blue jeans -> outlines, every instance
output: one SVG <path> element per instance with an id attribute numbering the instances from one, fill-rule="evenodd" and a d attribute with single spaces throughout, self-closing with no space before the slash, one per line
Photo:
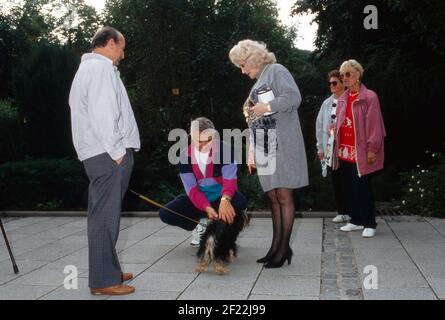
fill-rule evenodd
<path id="1" fill-rule="evenodd" d="M 195 207 L 187 195 L 179 195 L 165 206 L 166 207 L 180 214 L 197 221 L 203 218 L 207 217 L 206 212 L 202 211 Z M 196 227 L 197 223 L 177 215 L 165 209 L 160 209 L 159 213 L 160 215 L 160 219 L 166 224 L 179 227 L 186 230 L 191 231 Z M 247 200 L 244 195 L 237 191 L 233 197 L 231 202 L 236 214 L 243 213 L 247 207 Z M 217 211 L 219 207 L 220 198 L 210 204 Z"/>

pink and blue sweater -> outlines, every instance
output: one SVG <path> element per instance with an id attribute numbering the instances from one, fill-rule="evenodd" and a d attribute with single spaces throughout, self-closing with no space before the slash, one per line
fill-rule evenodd
<path id="1" fill-rule="evenodd" d="M 201 172 L 193 151 L 194 145 L 190 145 L 182 154 L 179 166 L 180 172 L 180 176 L 186 192 L 188 196 L 196 208 L 203 211 L 215 201 L 223 195 L 233 197 L 237 189 L 237 165 L 234 159 L 234 153 L 228 144 L 220 141 L 215 141 L 212 146 L 206 168 L 205 177 Z"/>

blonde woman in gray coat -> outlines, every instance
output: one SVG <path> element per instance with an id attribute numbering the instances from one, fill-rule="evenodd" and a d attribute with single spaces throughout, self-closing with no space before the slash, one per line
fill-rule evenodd
<path id="1" fill-rule="evenodd" d="M 229 54 L 230 59 L 234 65 L 240 68 L 242 73 L 256 81 L 250 92 L 248 100 L 250 107 L 245 113 L 252 137 L 253 147 L 248 166 L 250 172 L 256 167 L 262 188 L 272 203 L 273 238 L 271 246 L 265 257 L 256 261 L 260 263 L 265 263 L 265 268 L 280 268 L 286 260 L 291 264 L 292 252 L 290 245 L 290 241 L 295 214 L 293 191 L 308 185 L 308 172 L 305 148 L 298 111 L 301 101 L 300 91 L 291 74 L 283 65 L 277 63 L 275 55 L 268 51 L 265 44 L 250 40 L 243 40 L 233 47 Z"/>

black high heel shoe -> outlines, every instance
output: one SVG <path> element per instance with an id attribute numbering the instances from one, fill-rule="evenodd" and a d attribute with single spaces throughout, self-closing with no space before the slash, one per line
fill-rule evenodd
<path id="1" fill-rule="evenodd" d="M 290 265 L 292 260 L 292 257 L 293 253 L 291 249 L 289 249 L 286 255 L 282 257 L 282 259 L 278 261 L 268 261 L 264 266 L 264 268 L 278 268 L 282 267 L 286 260 L 288 261 L 288 265 Z"/>
<path id="2" fill-rule="evenodd" d="M 258 263 L 266 263 L 270 261 L 271 259 L 272 261 L 272 259 L 275 254 L 276 253 L 271 253 L 273 254 L 268 254 L 265 256 L 255 261 Z"/>

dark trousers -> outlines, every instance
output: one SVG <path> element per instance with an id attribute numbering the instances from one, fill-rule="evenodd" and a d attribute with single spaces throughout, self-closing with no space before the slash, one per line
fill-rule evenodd
<path id="1" fill-rule="evenodd" d="M 377 225 L 375 215 L 374 203 L 371 185 L 371 176 L 367 175 L 360 177 L 358 176 L 357 165 L 350 162 L 340 161 L 340 174 L 345 196 L 345 206 L 347 211 L 351 217 L 351 223 L 353 224 L 375 229 Z"/>
<path id="2" fill-rule="evenodd" d="M 89 258 L 89 288 L 103 288 L 116 285 L 121 284 L 121 269 L 116 249 L 116 245 L 118 238 L 120 227 L 121 208 L 122 200 L 127 190 L 134 162 L 132 149 L 128 149 L 120 166 L 106 153 L 101 154 L 86 160 L 83 163 L 90 182 L 89 187 L 88 210 L 88 236 Z"/>
<path id="3" fill-rule="evenodd" d="M 338 212 L 339 215 L 349 215 L 349 213 L 345 205 L 345 194 L 343 190 L 342 178 L 340 173 L 341 169 L 342 168 L 340 168 L 336 170 L 331 170 L 329 167 L 329 172 L 331 176 L 334 194 L 335 199 Z"/>
<path id="4" fill-rule="evenodd" d="M 166 205 L 166 207 L 180 214 L 197 221 L 203 218 L 207 217 L 206 212 L 202 211 L 195 207 L 187 195 L 180 195 Z M 198 224 L 194 222 L 170 212 L 170 211 L 164 209 L 160 209 L 160 217 L 163 222 L 169 225 L 176 226 L 189 231 L 193 230 L 196 226 Z M 232 198 L 231 202 L 236 214 L 243 213 L 247 207 L 247 201 L 243 194 L 237 191 Z M 220 198 L 210 204 L 218 212 Z"/>

